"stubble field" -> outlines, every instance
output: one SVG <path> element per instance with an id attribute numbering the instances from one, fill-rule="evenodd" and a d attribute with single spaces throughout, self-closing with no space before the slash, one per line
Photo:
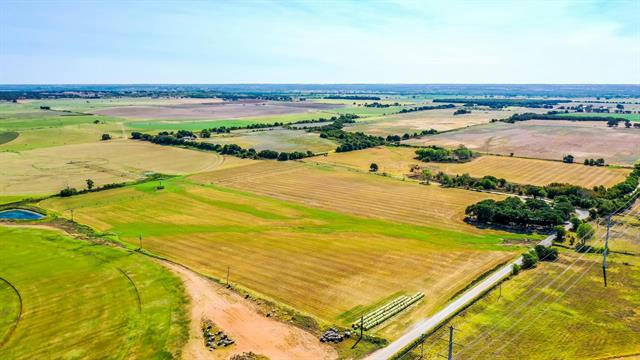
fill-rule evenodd
<path id="1" fill-rule="evenodd" d="M 157 190 L 155 184 L 144 184 L 63 199 L 59 198 L 46 200 L 40 204 L 63 215 L 73 208 L 76 220 L 101 230 L 113 232 L 126 242 L 137 244 L 139 235 L 143 235 L 145 249 L 191 267 L 204 273 L 224 280 L 229 266 L 232 282 L 327 321 L 347 325 L 363 312 L 397 294 L 423 291 L 428 294 L 418 308 L 398 318 L 379 331 L 392 337 L 398 334 L 396 330 L 431 312 L 480 274 L 513 257 L 517 247 L 499 245 L 504 241 L 517 241 L 537 237 L 478 230 L 457 220 L 462 202 L 474 201 L 475 193 L 453 204 L 441 203 L 438 209 L 414 210 L 420 214 L 409 219 L 387 202 L 370 203 L 369 212 L 363 212 L 362 196 L 356 195 L 354 200 L 341 193 L 336 198 L 324 191 L 322 196 L 344 212 L 324 210 L 309 206 L 302 201 L 284 201 L 247 192 L 209 184 L 213 173 L 182 179 L 174 179 L 163 183 L 165 190 Z M 257 164 L 240 167 L 249 171 L 246 176 L 258 176 Z M 280 164 L 264 161 L 263 171 Z M 396 203 L 408 202 L 411 194 L 405 194 Z M 381 199 L 393 198 L 388 194 L 373 193 Z M 298 178 L 313 177 L 312 172 L 298 174 Z M 232 175 L 237 179 L 245 175 L 226 173 L 224 179 Z M 253 193 L 263 193 L 265 188 L 251 189 Z M 286 175 L 281 172 L 275 177 L 282 178 Z M 331 186 L 325 180 L 322 187 Z M 460 197 L 467 192 L 451 195 Z M 420 218 L 417 225 L 409 224 Z M 262 183 L 273 180 L 262 178 Z M 381 209 L 388 204 L 389 210 Z"/>
<path id="2" fill-rule="evenodd" d="M 457 146 L 462 144 L 476 151 L 506 155 L 513 153 L 517 156 L 547 159 L 561 160 L 564 155 L 571 154 L 576 158 L 576 162 L 581 162 L 586 158 L 604 158 L 606 163 L 628 165 L 634 164 L 640 156 L 640 129 L 610 128 L 603 122 L 586 122 L 535 120 L 529 120 L 512 124 L 499 122 L 486 125 L 480 125 L 458 131 L 404 141 L 408 144 L 422 146 L 426 145 Z"/>
<path id="3" fill-rule="evenodd" d="M 398 176 L 408 175 L 412 166 L 418 165 L 422 168 L 430 169 L 433 175 L 440 171 L 452 175 L 460 175 L 466 173 L 474 177 L 481 177 L 489 175 L 506 179 L 510 182 L 543 186 L 554 182 L 574 184 L 589 188 L 601 185 L 609 187 L 623 181 L 631 170 L 623 168 L 599 167 L 592 167 L 579 164 L 566 164 L 561 162 L 500 156 L 484 155 L 466 163 L 446 163 L 424 162 L 414 159 L 416 148 L 404 147 L 377 147 L 360 151 L 340 153 L 332 153 L 325 157 L 317 157 L 306 159 L 307 162 L 323 163 L 355 169 L 364 172 L 368 171 L 371 163 L 376 163 L 379 167 L 378 171 Z"/>
<path id="4" fill-rule="evenodd" d="M 109 141 L 69 145 L 18 152 L 0 152 L 0 162 L 3 166 L 3 170 L 0 174 L 0 192 L 4 195 L 23 195 L 28 194 L 43 195 L 55 193 L 68 186 L 83 190 L 86 186 L 86 179 L 93 179 L 96 187 L 111 183 L 130 181 L 143 178 L 147 173 L 185 174 L 210 170 L 223 166 L 229 166 L 233 163 L 242 163 L 241 159 L 224 157 L 213 152 L 202 152 L 173 147 L 162 146 L 145 142 L 129 140 L 113 140 Z"/>

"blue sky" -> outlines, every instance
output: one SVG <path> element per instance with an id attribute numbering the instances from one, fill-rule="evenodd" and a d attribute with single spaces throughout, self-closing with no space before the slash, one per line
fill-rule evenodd
<path id="1" fill-rule="evenodd" d="M 10 84 L 23 83 L 640 83 L 640 0 L 617 1 L 279 1 L 15 1 L 0 0 L 0 83 Z"/>

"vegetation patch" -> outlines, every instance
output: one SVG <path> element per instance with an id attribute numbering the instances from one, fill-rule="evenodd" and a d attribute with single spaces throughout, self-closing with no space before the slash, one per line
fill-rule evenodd
<path id="1" fill-rule="evenodd" d="M 2 353 L 10 358 L 73 357 L 108 358 L 167 358 L 178 357 L 187 337 L 186 306 L 181 283 L 165 269 L 140 255 L 111 247 L 99 246 L 65 236 L 53 231 L 0 227 L 0 272 L 19 292 L 24 305 L 19 324 L 11 336 L 0 345 Z M 16 296 L 9 293 L 6 286 L 0 284 L 0 297 L 3 305 L 8 304 L 8 311 L 0 313 L 0 337 L 7 334 L 7 327 L 16 319 Z"/>
<path id="2" fill-rule="evenodd" d="M 17 132 L 12 131 L 10 132 L 0 132 L 0 145 L 8 143 L 16 139 L 19 135 L 19 133 Z"/>

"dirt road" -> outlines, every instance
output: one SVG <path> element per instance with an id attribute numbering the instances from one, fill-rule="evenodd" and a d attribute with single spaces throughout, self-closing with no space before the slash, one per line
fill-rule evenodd
<path id="1" fill-rule="evenodd" d="M 187 293 L 191 300 L 190 317 L 190 337 L 183 351 L 183 358 L 188 359 L 225 359 L 233 355 L 249 351 L 275 359 L 337 359 L 337 352 L 328 345 L 323 344 L 313 335 L 301 329 L 261 315 L 254 304 L 235 293 L 181 266 L 165 262 L 161 262 L 182 279 Z M 203 318 L 209 319 L 237 342 L 228 350 L 219 350 L 209 351 L 203 344 L 201 328 L 201 322 Z"/>

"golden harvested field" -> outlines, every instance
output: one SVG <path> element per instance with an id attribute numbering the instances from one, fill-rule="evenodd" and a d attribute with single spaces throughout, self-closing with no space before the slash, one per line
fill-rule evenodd
<path id="1" fill-rule="evenodd" d="M 485 155 L 467 163 L 457 164 L 433 163 L 425 163 L 426 167 L 436 172 L 441 171 L 450 174 L 462 174 L 467 173 L 475 177 L 480 177 L 488 175 L 492 175 L 498 178 L 504 178 L 512 182 L 522 184 L 529 184 L 541 186 L 555 182 L 562 183 L 568 183 L 590 188 L 601 185 L 609 187 L 625 180 L 626 176 L 630 173 L 630 169 L 621 168 L 599 167 L 586 166 L 582 164 L 568 164 L 554 161 Z"/>
<path id="2" fill-rule="evenodd" d="M 474 234 L 440 228 L 448 225 L 448 210 L 440 217 L 432 214 L 430 226 L 421 226 L 359 217 L 323 210 L 213 185 L 201 185 L 187 178 L 174 178 L 164 183 L 165 190 L 157 190 L 153 182 L 66 198 L 52 198 L 39 203 L 43 207 L 63 215 L 73 208 L 76 220 L 100 230 L 113 232 L 126 242 L 137 245 L 139 234 L 144 236 L 143 248 L 223 280 L 229 265 L 232 283 L 252 290 L 325 320 L 346 325 L 372 306 L 394 295 L 423 291 L 428 295 L 418 308 L 389 324 L 410 323 L 418 316 L 431 312 L 480 274 L 513 257 L 520 248 L 500 245 L 503 240 L 521 239 L 525 236 L 488 231 L 478 231 Z M 257 175 L 258 169 L 273 169 L 275 161 L 242 167 Z M 350 201 L 340 194 L 334 202 Z M 457 228 L 471 228 L 458 223 Z M 313 178 L 313 169 L 306 174 Z M 292 172 L 295 166 L 286 166 Z"/>
<path id="3" fill-rule="evenodd" d="M 172 147 L 161 146 L 149 143 L 130 140 L 112 140 L 110 141 L 68 145 L 17 152 L 0 152 L 0 161 L 2 168 L 0 175 L 0 191 L 3 195 L 36 194 L 40 195 L 55 193 L 68 186 L 82 189 L 86 187 L 86 179 L 93 179 L 96 187 L 109 183 L 122 182 L 140 179 L 148 172 L 171 174 L 188 174 L 244 162 L 240 159 L 224 157 L 212 152 L 201 152 Z"/>
<path id="4" fill-rule="evenodd" d="M 443 189 L 436 185 L 425 186 L 412 182 L 405 182 L 381 176 L 365 174 L 321 164 L 308 164 L 297 162 L 282 163 L 271 161 L 266 161 L 253 165 L 198 174 L 190 177 L 195 181 L 207 184 L 217 184 L 329 210 L 343 212 L 355 215 L 427 226 L 434 226 L 477 233 L 481 231 L 463 222 L 466 206 L 487 198 L 500 199 L 505 197 L 497 195 L 473 192 L 459 189 Z"/>
<path id="5" fill-rule="evenodd" d="M 586 158 L 604 158 L 606 163 L 631 165 L 640 159 L 640 129 L 627 129 L 623 127 L 609 128 L 605 122 L 530 120 L 512 124 L 499 122 L 421 138 L 406 140 L 406 144 L 421 146 L 429 145 L 456 146 L 463 144 L 473 150 L 489 153 L 505 155 L 513 153 L 517 156 L 547 159 L 560 160 L 567 154 L 571 154 L 576 158 L 576 162 L 581 162 Z"/>
<path id="6" fill-rule="evenodd" d="M 479 177 L 490 175 L 516 183 L 542 186 L 554 182 L 569 183 L 589 188 L 597 185 L 612 186 L 624 180 L 630 171 L 629 169 L 604 167 L 591 167 L 580 164 L 567 164 L 560 162 L 543 160 L 485 155 L 466 163 L 427 163 L 414 159 L 416 148 L 400 147 L 377 147 L 359 151 L 339 153 L 332 153 L 325 157 L 315 157 L 304 160 L 308 162 L 325 163 L 364 171 L 368 171 L 371 163 L 376 163 L 379 167 L 379 173 L 386 172 L 393 175 L 402 176 L 409 174 L 412 165 L 418 165 L 424 168 L 431 169 L 434 174 L 439 171 L 453 175 L 467 173 L 472 176 Z"/>
<path id="7" fill-rule="evenodd" d="M 391 115 L 367 119 L 345 128 L 345 130 L 352 131 L 360 131 L 369 134 L 381 136 L 392 135 L 401 135 L 405 133 L 412 133 L 431 128 L 441 131 L 467 127 L 469 126 L 488 123 L 493 119 L 502 119 L 507 118 L 515 113 L 532 112 L 545 112 L 548 110 L 542 109 L 532 109 L 526 108 L 513 107 L 503 110 L 486 110 L 472 109 L 471 114 L 452 115 L 459 108 L 447 109 L 428 110 Z"/>

